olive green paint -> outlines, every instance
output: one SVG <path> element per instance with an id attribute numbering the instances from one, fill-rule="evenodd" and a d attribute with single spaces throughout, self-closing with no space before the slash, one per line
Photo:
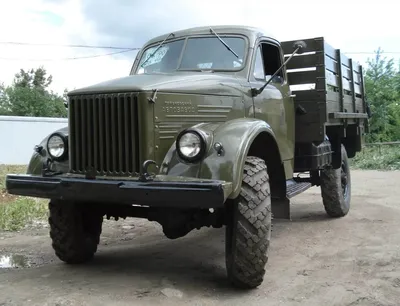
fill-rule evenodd
<path id="1" fill-rule="evenodd" d="M 289 98 L 290 92 L 287 82 L 282 85 L 272 83 L 266 87 L 262 94 L 253 99 L 250 86 L 262 86 L 262 82 L 251 80 L 255 54 L 254 49 L 261 39 L 279 46 L 279 42 L 259 29 L 248 27 L 213 27 L 220 34 L 243 36 L 247 42 L 243 68 L 236 71 L 203 72 L 189 71 L 166 74 L 135 74 L 139 58 L 144 50 L 162 41 L 167 36 L 161 36 L 146 43 L 133 64 L 131 75 L 111 80 L 69 92 L 69 96 L 91 94 L 138 92 L 138 102 L 140 146 L 140 161 L 151 159 L 156 161 L 159 167 L 159 174 L 163 175 L 220 180 L 232 183 L 230 198 L 237 196 L 240 189 L 244 160 L 253 140 L 261 133 L 268 133 L 276 140 L 282 159 L 275 162 L 284 164 L 287 179 L 291 178 L 293 173 L 294 133 L 294 118 L 293 101 Z M 206 158 L 197 164 L 186 164 L 178 159 L 175 150 L 175 140 L 179 132 L 195 125 L 207 138 L 208 149 Z M 40 174 L 41 166 L 47 157 L 34 153 L 29 168 L 32 174 Z M 208 27 L 176 32 L 173 40 L 189 35 L 210 35 Z M 212 146 L 216 141 L 221 142 L 224 148 L 224 154 L 219 157 Z M 67 173 L 66 161 L 53 165 L 57 169 Z M 42 143 L 45 147 L 46 138 Z"/>
<path id="2" fill-rule="evenodd" d="M 194 164 L 187 164 L 180 160 L 178 156 L 174 144 L 170 149 L 163 162 L 159 173 L 171 175 L 182 175 L 192 177 L 199 177 L 209 179 L 215 179 L 232 182 L 232 193 L 229 198 L 234 198 L 239 194 L 243 174 L 242 171 L 247 154 L 254 139 L 261 133 L 267 133 L 274 138 L 274 133 L 270 126 L 264 121 L 251 118 L 242 118 L 238 119 L 234 119 L 218 125 L 214 124 L 204 124 L 198 125 L 194 128 L 203 132 L 206 136 L 208 148 L 206 156 L 201 162 Z M 223 145 L 224 153 L 219 156 L 217 152 L 213 147 L 214 142 L 219 142 Z"/>

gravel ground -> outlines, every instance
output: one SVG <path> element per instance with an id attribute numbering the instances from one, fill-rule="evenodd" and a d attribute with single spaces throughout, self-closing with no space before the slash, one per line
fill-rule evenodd
<path id="1" fill-rule="evenodd" d="M 224 260 L 224 229 L 209 229 L 195 230 L 186 237 L 175 240 L 169 240 L 163 236 L 158 224 L 136 219 L 128 219 L 124 221 L 106 221 L 99 250 L 94 261 L 87 265 L 71 266 L 62 263 L 53 254 L 47 228 L 37 228 L 16 233 L 0 233 L 0 266 L 15 266 L 0 269 L 0 305 L 206 305 L 337 305 L 399 305 L 400 293 L 400 183 L 400 172 L 352 171 L 353 187 L 352 207 L 348 216 L 340 219 L 328 219 L 324 211 L 318 188 L 313 188 L 292 200 L 293 221 L 275 221 L 272 236 L 272 243 L 265 281 L 259 288 L 249 291 L 233 290 L 226 281 Z"/>

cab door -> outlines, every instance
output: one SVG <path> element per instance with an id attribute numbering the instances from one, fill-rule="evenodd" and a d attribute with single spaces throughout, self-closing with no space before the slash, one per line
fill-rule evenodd
<path id="1" fill-rule="evenodd" d="M 283 160 L 287 177 L 291 177 L 293 172 L 294 144 L 294 103 L 291 97 L 290 87 L 287 82 L 285 70 L 281 70 L 267 86 L 262 93 L 253 98 L 254 108 L 254 117 L 266 121 L 274 131 L 280 151 L 282 160 Z M 250 86 L 258 88 L 264 85 L 281 65 L 283 62 L 283 56 L 279 45 L 266 39 L 257 42 L 252 63 L 253 66 L 249 78 Z"/>

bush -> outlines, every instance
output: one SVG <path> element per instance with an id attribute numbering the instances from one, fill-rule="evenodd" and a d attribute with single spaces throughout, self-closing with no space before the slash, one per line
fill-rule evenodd
<path id="1" fill-rule="evenodd" d="M 353 168 L 360 169 L 383 170 L 400 170 L 400 145 L 393 145 L 391 146 L 367 146 L 363 148 L 362 152 L 357 153 L 355 158 L 351 159 L 351 164 Z"/>

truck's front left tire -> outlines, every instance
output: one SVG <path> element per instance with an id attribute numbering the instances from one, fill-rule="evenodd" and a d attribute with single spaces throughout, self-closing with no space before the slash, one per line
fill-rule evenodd
<path id="1" fill-rule="evenodd" d="M 57 200 L 52 200 L 49 204 L 49 208 L 50 214 L 49 218 L 50 230 L 50 236 L 52 240 L 52 246 L 55 251 L 57 257 L 61 260 L 69 264 L 78 264 L 86 262 L 92 259 L 97 250 L 102 229 L 103 215 L 84 208 L 84 204 L 79 205 L 76 203 Z"/>
<path id="2" fill-rule="evenodd" d="M 237 199 L 228 204 L 227 213 L 226 242 L 226 265 L 228 278 L 233 285 L 240 288 L 249 289 L 257 287 L 262 283 L 265 273 L 265 266 L 268 260 L 268 251 L 270 243 L 271 231 L 271 198 L 269 180 L 266 164 L 262 159 L 255 157 L 247 157 L 245 164 L 242 185 L 240 194 Z"/>

